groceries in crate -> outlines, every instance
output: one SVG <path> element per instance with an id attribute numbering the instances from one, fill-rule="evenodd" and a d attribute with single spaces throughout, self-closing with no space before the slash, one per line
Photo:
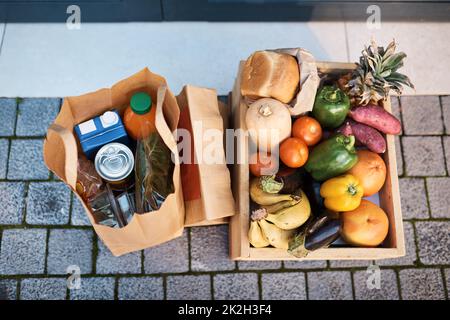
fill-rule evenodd
<path id="1" fill-rule="evenodd" d="M 340 77 L 337 82 L 341 89 L 343 89 L 350 98 L 352 105 L 366 105 L 370 103 L 377 105 L 380 102 L 388 98 L 390 92 L 393 91 L 401 96 L 403 85 L 414 88 L 408 77 L 398 72 L 398 69 L 403 66 L 403 60 L 407 55 L 402 52 L 395 53 L 396 47 L 395 41 L 392 41 L 386 48 L 377 46 L 373 39 L 370 45 L 363 50 L 356 67 L 353 71 Z"/>
<path id="2" fill-rule="evenodd" d="M 242 95 L 251 99 L 268 98 L 274 98 L 284 103 L 288 103 L 292 100 L 299 89 L 300 76 L 298 62 L 293 56 L 283 53 L 278 53 L 271 51 L 257 51 L 248 58 L 242 71 L 241 86 Z"/>
<path id="3" fill-rule="evenodd" d="M 406 76 L 397 72 L 403 63 L 404 53 L 395 53 L 395 45 L 392 41 L 386 49 L 372 44 L 364 50 L 355 71 L 348 74 L 323 74 L 321 83 L 317 90 L 312 111 L 293 119 L 285 112 L 290 108 L 286 104 L 296 95 L 292 91 L 293 83 L 287 74 L 293 73 L 292 60 L 264 51 L 253 54 L 246 62 L 241 80 L 241 92 L 248 104 L 246 123 L 252 142 L 258 151 L 250 156 L 250 187 L 251 207 L 250 226 L 248 234 L 250 244 L 257 248 L 271 246 L 286 250 L 296 257 L 304 257 L 311 251 L 334 245 L 335 240 L 344 241 L 348 246 L 375 247 L 383 243 L 388 234 L 389 220 L 384 210 L 364 197 L 375 196 L 384 187 L 387 171 L 386 164 L 380 155 L 387 150 L 386 135 L 395 135 L 401 133 L 401 122 L 384 108 L 383 104 L 391 90 L 401 93 L 402 85 L 413 86 Z M 281 85 L 290 94 L 282 95 L 272 92 L 273 87 L 278 91 Z M 276 133 L 271 138 L 265 135 L 269 129 Z"/>
<path id="4" fill-rule="evenodd" d="M 108 111 L 99 116 L 79 124 L 75 128 L 83 153 L 79 155 L 76 190 L 88 206 L 96 223 L 107 226 L 120 228 L 126 226 L 131 220 L 135 212 L 142 213 L 158 210 L 169 194 L 175 192 L 172 179 L 174 165 L 171 159 L 171 152 L 157 132 L 155 124 L 155 108 L 152 108 L 151 96 L 144 92 L 137 92 L 131 98 L 130 105 L 126 107 L 122 120 L 120 113 L 115 110 Z"/>
<path id="5" fill-rule="evenodd" d="M 74 128 L 82 148 L 84 155 L 93 161 L 96 154 L 101 147 L 112 142 L 117 142 L 125 144 L 129 144 L 128 136 L 118 112 L 115 110 L 108 111 L 99 116 L 79 124 Z"/>
<path id="6" fill-rule="evenodd" d="M 305 166 L 306 171 L 308 171 L 315 180 L 322 181 L 344 173 L 353 167 L 357 163 L 358 159 L 354 145 L 355 141 L 354 136 L 349 136 L 347 137 L 341 134 L 336 134 L 315 146 Z"/>
<path id="7" fill-rule="evenodd" d="M 322 127 L 329 129 L 333 129 L 339 127 L 344 121 L 349 111 L 350 107 L 350 102 L 348 97 L 343 91 L 336 87 L 328 85 L 323 87 L 318 93 L 316 97 L 312 113 L 315 119 L 320 123 Z"/>
<path id="8" fill-rule="evenodd" d="M 246 113 L 245 120 L 248 132 L 253 142 L 257 145 L 259 150 L 264 150 L 269 151 L 273 148 L 278 146 L 280 142 L 291 136 L 291 117 L 288 110 L 284 104 L 274 99 L 268 98 L 264 98 L 258 100 L 250 105 Z"/>
<path id="9" fill-rule="evenodd" d="M 307 145 L 309 147 L 316 145 L 322 138 L 322 133 L 323 135 L 322 129 L 320 124 L 317 120 L 312 117 L 305 116 L 301 116 L 295 120 L 292 126 L 292 136 L 298 138 L 302 139 Z"/>
<path id="10" fill-rule="evenodd" d="M 367 200 L 363 199 L 360 206 L 359 206 L 354 210 L 341 213 L 342 227 L 341 235 L 346 242 L 355 246 L 372 247 L 380 245 L 384 240 L 388 234 L 389 224 L 388 218 L 385 212 L 378 206 Z"/>
<path id="11" fill-rule="evenodd" d="M 368 150 L 357 150 L 358 161 L 347 173 L 352 175 L 358 180 L 361 185 L 363 189 L 363 196 L 366 197 L 371 196 L 375 194 L 380 191 L 384 184 L 386 179 L 386 173 L 387 169 L 384 160 L 376 153 L 372 152 Z"/>
<path id="12" fill-rule="evenodd" d="M 354 210 L 360 205 L 364 192 L 359 180 L 350 174 L 346 174 L 326 180 L 320 187 L 320 194 L 324 199 L 324 205 L 326 208 L 335 212 L 342 212 Z"/>

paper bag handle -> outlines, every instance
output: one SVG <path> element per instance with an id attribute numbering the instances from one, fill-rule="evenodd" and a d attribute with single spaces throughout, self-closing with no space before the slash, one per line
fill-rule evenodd
<path id="1" fill-rule="evenodd" d="M 47 136 L 44 147 L 44 160 L 48 167 L 52 171 L 60 178 L 66 182 L 73 189 L 75 189 L 77 174 L 77 163 L 78 159 L 77 154 L 77 144 L 72 132 L 66 128 L 54 123 L 48 128 Z M 61 143 L 57 141 L 57 136 L 62 143 L 62 150 L 61 147 Z M 50 143 L 51 147 L 46 147 Z"/>
<path id="2" fill-rule="evenodd" d="M 167 86 L 163 86 L 158 87 L 157 96 L 157 102 L 155 120 L 155 124 L 158 132 L 161 137 L 168 148 L 170 149 L 172 153 L 176 155 L 178 154 L 177 147 L 174 136 L 170 130 L 168 125 L 164 117 L 163 108 L 164 101 L 167 90 Z"/>

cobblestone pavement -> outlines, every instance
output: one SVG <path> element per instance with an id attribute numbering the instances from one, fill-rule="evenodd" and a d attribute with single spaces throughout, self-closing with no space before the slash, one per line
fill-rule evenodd
<path id="1" fill-rule="evenodd" d="M 396 140 L 407 253 L 405 257 L 377 262 L 381 267 L 381 289 L 368 290 L 366 283 L 368 261 L 299 261 L 235 262 L 228 259 L 228 226 L 218 226 L 187 229 L 182 237 L 157 247 L 115 258 L 106 249 L 93 231 L 80 205 L 74 198 L 67 187 L 52 176 L 42 162 L 42 144 L 46 129 L 58 112 L 61 99 L 0 99 L 0 299 L 262 299 L 448 299 L 450 286 L 450 168 L 450 96 L 416 97 L 393 98 L 394 112 L 403 119 L 403 135 Z M 78 265 L 82 273 L 81 289 L 67 289 L 67 269 L 68 265 Z"/>

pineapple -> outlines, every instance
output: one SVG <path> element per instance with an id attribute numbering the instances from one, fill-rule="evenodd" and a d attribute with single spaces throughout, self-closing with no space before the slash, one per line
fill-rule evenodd
<path id="1" fill-rule="evenodd" d="M 339 86 L 350 96 L 353 104 L 365 105 L 369 103 L 377 104 L 378 101 L 386 99 L 391 89 L 400 94 L 402 91 L 402 84 L 414 88 L 408 77 L 396 71 L 403 66 L 403 60 L 406 56 L 404 52 L 395 53 L 396 45 L 394 40 L 389 44 L 386 49 L 377 46 L 373 39 L 371 45 L 362 51 L 362 55 L 356 69 L 352 73 L 342 76 L 338 81 Z"/>

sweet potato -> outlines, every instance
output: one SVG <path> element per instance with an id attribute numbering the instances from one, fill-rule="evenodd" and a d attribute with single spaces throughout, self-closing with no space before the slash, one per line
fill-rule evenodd
<path id="1" fill-rule="evenodd" d="M 388 112 L 382 107 L 377 105 L 369 104 L 365 106 L 359 106 L 350 110 L 349 114 L 351 118 L 356 121 L 372 127 L 386 134 L 399 134 L 401 131 L 401 124 L 399 120 L 394 116 Z"/>
<path id="2" fill-rule="evenodd" d="M 350 135 L 354 135 L 356 140 L 366 147 L 371 151 L 378 153 L 384 153 L 386 149 L 386 142 L 382 134 L 375 129 L 367 125 L 348 119 L 344 123 L 337 131 L 347 136 Z"/>

